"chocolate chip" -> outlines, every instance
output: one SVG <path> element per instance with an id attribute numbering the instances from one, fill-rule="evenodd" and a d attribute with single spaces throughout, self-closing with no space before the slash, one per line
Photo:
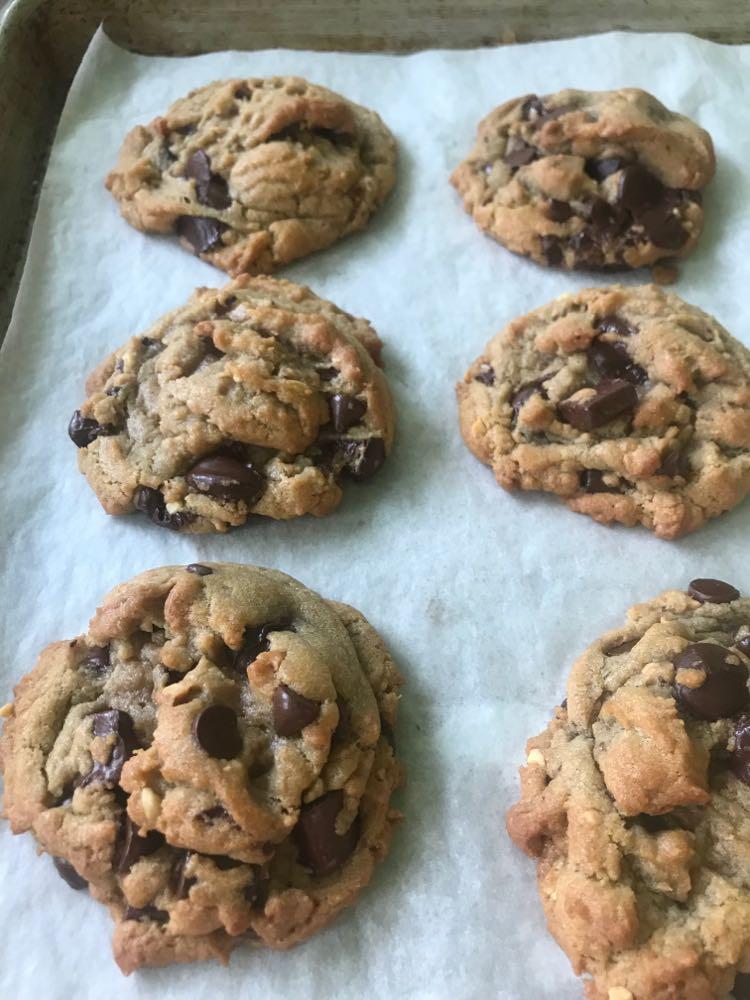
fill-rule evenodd
<path id="1" fill-rule="evenodd" d="M 228 455 L 219 453 L 206 457 L 197 462 L 185 476 L 188 485 L 196 491 L 216 498 L 236 501 L 241 500 L 250 505 L 254 504 L 265 488 L 265 481 L 262 475 L 250 466 L 239 461 Z"/>
<path id="2" fill-rule="evenodd" d="M 561 223 L 567 221 L 573 213 L 570 204 L 564 201 L 554 199 L 550 199 L 546 207 L 546 214 L 547 218 L 553 221 Z"/>
<path id="3" fill-rule="evenodd" d="M 195 515 L 188 511 L 171 513 L 167 511 L 165 502 L 162 494 L 159 490 L 139 485 L 134 493 L 133 500 L 134 507 L 147 515 L 154 524 L 176 531 L 181 529 L 193 521 Z"/>
<path id="4" fill-rule="evenodd" d="M 688 588 L 688 595 L 701 603 L 723 604 L 737 600 L 740 596 L 739 591 L 733 586 L 720 580 L 708 578 L 697 578 L 690 582 Z"/>
<path id="5" fill-rule="evenodd" d="M 195 719 L 193 725 L 193 735 L 200 746 L 211 757 L 221 759 L 232 759 L 238 756 L 243 747 L 242 739 L 237 726 L 237 715 L 231 707 L 220 705 L 212 705 L 202 710 Z"/>
<path id="6" fill-rule="evenodd" d="M 186 566 L 186 571 L 190 572 L 201 577 L 213 574 L 213 569 L 204 565 L 197 563 L 193 563 Z"/>
<path id="7" fill-rule="evenodd" d="M 622 491 L 618 485 L 608 485 L 604 479 L 604 475 L 600 470 L 592 469 L 582 470 L 579 478 L 581 487 L 586 493 L 621 493 Z"/>
<path id="8" fill-rule="evenodd" d="M 134 731 L 132 717 L 122 710 L 110 709 L 92 715 L 92 732 L 94 736 L 103 738 L 114 737 L 107 762 L 94 761 L 91 770 L 81 779 L 80 786 L 84 787 L 97 782 L 116 784 L 119 780 L 124 763 L 139 745 Z"/>
<path id="9" fill-rule="evenodd" d="M 69 886 L 75 890 L 79 890 L 87 888 L 88 884 L 87 880 L 80 876 L 72 864 L 62 858 L 52 857 L 53 863 L 58 873 Z"/>
<path id="10" fill-rule="evenodd" d="M 539 237 L 540 246 L 547 263 L 551 266 L 555 266 L 559 265 L 563 262 L 564 256 L 558 240 L 555 236 L 548 235 L 544 235 Z"/>
<path id="11" fill-rule="evenodd" d="M 127 907 L 123 915 L 123 919 L 127 921 L 132 920 L 140 922 L 148 920 L 161 924 L 167 923 L 169 919 L 169 912 L 161 910 L 152 905 L 147 906 L 138 908 L 130 906 Z"/>
<path id="12" fill-rule="evenodd" d="M 337 833 L 335 827 L 336 819 L 342 809 L 344 800 L 343 791 L 335 789 L 301 808 L 298 823 L 295 829 L 295 836 L 302 864 L 311 869 L 315 876 L 327 875 L 339 868 L 350 856 L 355 849 L 358 839 L 358 823 L 356 819 L 342 836 Z"/>
<path id="13" fill-rule="evenodd" d="M 622 378 L 635 384 L 643 383 L 647 377 L 645 370 L 640 366 L 633 362 L 625 344 L 621 342 L 610 342 L 597 339 L 590 344 L 587 353 L 588 363 L 598 375 L 604 378 Z"/>
<path id="14" fill-rule="evenodd" d="M 618 188 L 618 201 L 625 208 L 637 215 L 646 208 L 658 204 L 664 193 L 664 188 L 660 181 L 641 164 L 636 163 L 628 165 L 624 168 L 620 177 Z"/>
<path id="15" fill-rule="evenodd" d="M 734 748 L 730 760 L 730 768 L 737 778 L 746 784 L 750 785 L 750 715 L 743 715 L 736 723 L 734 734 Z"/>
<path id="16" fill-rule="evenodd" d="M 538 156 L 538 150 L 534 147 L 516 136 L 512 150 L 506 150 L 503 158 L 506 164 L 513 168 L 518 168 L 522 166 L 527 165 L 536 160 Z"/>
<path id="17" fill-rule="evenodd" d="M 93 672 L 98 675 L 104 674 L 110 665 L 110 650 L 109 646 L 100 646 L 89 649 L 80 664 L 80 666 Z"/>
<path id="18" fill-rule="evenodd" d="M 622 379 L 614 379 L 601 381 L 596 387 L 593 395 L 581 400 L 564 400 L 558 406 L 561 418 L 578 430 L 589 431 L 606 424 L 616 417 L 634 410 L 638 401 L 635 388 L 631 383 Z"/>
<path id="19" fill-rule="evenodd" d="M 596 330 L 601 333 L 615 333 L 624 336 L 629 336 L 633 335 L 637 332 L 634 327 L 620 317 L 614 314 L 608 314 L 597 320 L 594 325 Z"/>
<path id="20" fill-rule="evenodd" d="M 283 737 L 294 737 L 300 734 L 303 728 L 315 721 L 320 715 L 320 704 L 316 701 L 306 698 L 285 684 L 281 684 L 275 689 L 272 700 L 274 727 L 277 734 Z"/>
<path id="21" fill-rule="evenodd" d="M 88 447 L 98 436 L 110 436 L 117 433 L 117 429 L 110 425 L 102 425 L 92 418 L 86 418 L 82 416 L 80 410 L 76 410 L 71 419 L 68 426 L 68 435 L 78 448 Z"/>
<path id="22" fill-rule="evenodd" d="M 657 206 L 641 213 L 638 219 L 650 241 L 657 246 L 672 250 L 677 250 L 685 244 L 689 237 L 689 232 L 683 227 L 679 218 L 669 209 L 663 206 Z"/>
<path id="23" fill-rule="evenodd" d="M 196 254 L 205 253 L 221 244 L 221 235 L 227 228 L 224 224 L 210 218 L 204 218 L 196 216 L 179 216 L 176 223 L 176 233 L 191 245 Z"/>
<path id="24" fill-rule="evenodd" d="M 357 481 L 365 481 L 372 477 L 382 465 L 386 458 L 385 444 L 382 438 L 372 437 L 364 440 L 341 439 L 338 445 L 338 449 L 344 458 L 344 463 L 349 474 Z"/>
<path id="25" fill-rule="evenodd" d="M 165 843 L 164 836 L 157 830 L 150 830 L 145 837 L 139 834 L 137 826 L 126 813 L 119 835 L 119 839 L 114 862 L 116 871 L 123 873 L 127 872 L 140 858 L 152 855 Z"/>
<path id="26" fill-rule="evenodd" d="M 185 177 L 195 180 L 196 196 L 200 203 L 219 210 L 229 207 L 231 203 L 226 182 L 221 176 L 211 171 L 210 157 L 202 150 L 198 150 L 188 159 L 185 170 Z"/>
<path id="27" fill-rule="evenodd" d="M 367 403 L 347 394 L 334 394 L 329 401 L 329 407 L 334 430 L 338 433 L 344 433 L 351 427 L 359 422 L 367 410 Z"/>
<path id="28" fill-rule="evenodd" d="M 639 640 L 637 639 L 633 639 L 618 644 L 605 650 L 604 653 L 605 656 L 614 656 L 621 655 L 633 649 Z"/>
<path id="29" fill-rule="evenodd" d="M 235 671 L 239 673 L 244 672 L 251 663 L 257 658 L 260 653 L 270 649 L 269 635 L 273 632 L 286 631 L 290 630 L 290 623 L 285 621 L 262 624 L 261 626 L 245 628 L 242 647 L 234 654 L 232 666 Z"/>
<path id="30" fill-rule="evenodd" d="M 622 169 L 627 165 L 628 161 L 621 157 L 610 157 L 601 159 L 591 158 L 586 160 L 584 169 L 588 176 L 597 181 L 601 181 L 617 171 Z"/>
<path id="31" fill-rule="evenodd" d="M 657 474 L 674 478 L 679 476 L 686 479 L 690 476 L 690 466 L 686 455 L 677 448 L 675 448 L 666 453 L 666 455 L 662 456 L 662 461 Z"/>
<path id="32" fill-rule="evenodd" d="M 747 687 L 748 671 L 744 665 L 734 665 L 727 662 L 728 650 L 712 642 L 699 642 L 688 646 L 674 660 L 675 669 L 695 669 L 705 672 L 705 680 L 698 688 L 676 683 L 676 700 L 682 709 L 698 719 L 713 721 L 738 715 L 750 702 L 750 694 Z"/>
<path id="33" fill-rule="evenodd" d="M 197 878 L 187 875 L 186 871 L 188 863 L 194 852 L 187 850 L 178 859 L 172 871 L 172 875 L 175 887 L 175 893 L 180 900 L 188 898 L 189 892 L 193 885 L 197 883 Z"/>
<path id="34" fill-rule="evenodd" d="M 538 117 L 544 113 L 544 106 L 541 100 L 536 95 L 532 95 L 523 102 L 520 109 L 521 116 L 523 120 L 528 120 L 533 115 Z"/>
<path id="35" fill-rule="evenodd" d="M 479 368 L 479 372 L 474 376 L 474 380 L 488 386 L 494 385 L 496 376 L 494 368 L 490 365 L 486 363 L 482 363 Z"/>

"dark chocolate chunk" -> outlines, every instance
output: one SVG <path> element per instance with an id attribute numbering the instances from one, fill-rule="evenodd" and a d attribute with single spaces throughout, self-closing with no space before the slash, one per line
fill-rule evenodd
<path id="1" fill-rule="evenodd" d="M 169 919 L 169 913 L 159 909 L 152 905 L 138 908 L 130 906 L 127 907 L 123 915 L 123 919 L 127 921 L 132 920 L 141 922 L 148 920 L 161 924 L 167 923 Z"/>
<path id="2" fill-rule="evenodd" d="M 203 150 L 197 150 L 187 161 L 185 172 L 185 176 L 195 181 L 196 197 L 201 204 L 220 210 L 229 207 L 231 200 L 229 196 L 227 184 L 223 177 L 211 171 L 210 159 Z"/>
<path id="3" fill-rule="evenodd" d="M 750 786 L 750 715 L 744 715 L 736 722 L 733 740 L 734 748 L 730 760 L 730 768 L 737 778 Z"/>
<path id="4" fill-rule="evenodd" d="M 367 410 L 367 403 L 347 394 L 334 394 L 329 401 L 329 407 L 334 430 L 338 433 L 344 433 L 351 427 L 359 422 Z"/>
<path id="5" fill-rule="evenodd" d="M 364 440 L 340 439 L 338 449 L 344 457 L 344 463 L 349 475 L 356 480 L 364 481 L 372 477 L 384 463 L 386 455 L 383 438 L 371 437 Z"/>
<path id="6" fill-rule="evenodd" d="M 257 658 L 260 653 L 270 649 L 269 634 L 275 632 L 290 630 L 290 622 L 274 622 L 255 627 L 246 627 L 244 634 L 242 647 L 234 655 L 232 667 L 238 673 L 244 672 L 249 665 Z"/>
<path id="7" fill-rule="evenodd" d="M 605 656 L 612 656 L 621 655 L 633 649 L 640 639 L 633 639 L 618 644 L 605 650 L 604 652 Z"/>
<path id="8" fill-rule="evenodd" d="M 587 356 L 589 364 L 597 374 L 604 378 L 622 378 L 635 384 L 646 382 L 647 375 L 644 369 L 633 361 L 625 344 L 619 341 L 611 342 L 598 339 L 591 343 L 587 352 Z"/>
<path id="9" fill-rule="evenodd" d="M 98 436 L 110 436 L 118 432 L 112 425 L 101 425 L 95 419 L 82 417 L 80 410 L 76 410 L 71 419 L 68 426 L 68 433 L 70 438 L 79 449 L 89 446 Z"/>
<path id="10" fill-rule="evenodd" d="M 588 176 L 597 181 L 601 181 L 619 170 L 623 169 L 629 162 L 623 158 L 615 156 L 598 159 L 594 158 L 587 158 L 584 169 Z"/>
<path id="11" fill-rule="evenodd" d="M 600 470 L 592 469 L 586 469 L 581 472 L 580 477 L 580 484 L 585 493 L 621 493 L 622 491 L 619 485 L 608 485 L 604 479 L 604 475 Z"/>
<path id="12" fill-rule="evenodd" d="M 561 419 L 579 430 L 589 431 L 606 424 L 616 417 L 634 411 L 638 400 L 636 390 L 631 383 L 622 379 L 614 379 L 601 381 L 595 388 L 594 395 L 582 400 L 563 400 L 558 407 Z"/>
<path id="13" fill-rule="evenodd" d="M 249 505 L 254 504 L 265 488 L 265 481 L 262 475 L 250 466 L 239 461 L 229 455 L 218 453 L 202 459 L 194 465 L 185 476 L 188 485 L 197 492 L 206 494 L 218 499 L 235 500 L 243 500 Z"/>
<path id="14" fill-rule="evenodd" d="M 79 890 L 87 888 L 88 884 L 87 880 L 80 876 L 74 867 L 67 860 L 57 857 L 52 857 L 53 863 L 58 873 L 69 886 L 75 890 Z"/>
<path id="15" fill-rule="evenodd" d="M 543 398 L 547 399 L 547 394 L 543 387 L 544 382 L 553 376 L 550 374 L 522 385 L 515 393 L 512 398 L 511 404 L 512 410 L 512 425 L 515 426 L 521 409 L 525 402 L 533 395 L 538 392 Z"/>
<path id="16" fill-rule="evenodd" d="M 690 582 L 688 588 L 688 595 L 701 603 L 723 604 L 732 602 L 740 597 L 739 591 L 732 585 L 716 579 L 708 578 L 697 578 Z"/>
<path id="17" fill-rule="evenodd" d="M 221 244 L 221 235 L 227 228 L 224 224 L 211 218 L 185 215 L 178 217 L 176 224 L 176 233 L 191 245 L 196 254 L 205 253 Z"/>
<path id="18" fill-rule="evenodd" d="M 133 496 L 133 502 L 135 509 L 146 514 L 155 525 L 178 531 L 195 519 L 191 511 L 168 513 L 162 493 L 156 489 L 139 485 Z"/>
<path id="19" fill-rule="evenodd" d="M 750 693 L 747 686 L 748 674 L 747 668 L 741 664 L 735 665 L 726 661 L 730 652 L 722 646 L 709 642 L 699 642 L 688 646 L 674 660 L 675 669 L 695 669 L 705 672 L 705 680 L 698 688 L 676 683 L 676 699 L 680 708 L 698 719 L 712 721 L 737 715 L 750 704 Z"/>
<path id="20" fill-rule="evenodd" d="M 110 665 L 110 650 L 109 646 L 102 646 L 89 649 L 80 664 L 81 667 L 92 671 L 98 675 L 104 674 Z"/>
<path id="21" fill-rule="evenodd" d="M 157 851 L 165 842 L 164 836 L 157 830 L 150 830 L 145 837 L 138 834 L 138 827 L 126 813 L 121 829 L 115 856 L 115 870 L 121 873 L 127 872 L 140 858 L 151 855 Z"/>
<path id="22" fill-rule="evenodd" d="M 274 727 L 278 735 L 289 738 L 299 735 L 304 728 L 316 720 L 320 713 L 320 704 L 316 701 L 306 698 L 285 684 L 281 684 L 275 690 L 272 699 Z"/>
<path id="23" fill-rule="evenodd" d="M 337 870 L 352 854 L 357 844 L 359 833 L 357 819 L 344 834 L 338 834 L 335 829 L 336 819 L 342 809 L 344 800 L 343 791 L 335 789 L 301 808 L 298 823 L 295 829 L 295 836 L 302 864 L 311 869 L 315 876 L 324 876 Z"/>
<path id="24" fill-rule="evenodd" d="M 232 759 L 238 756 L 244 746 L 237 725 L 237 715 L 230 707 L 222 705 L 212 705 L 202 710 L 195 719 L 193 725 L 193 733 L 196 740 L 201 747 L 209 756 L 219 759 Z"/>
<path id="25" fill-rule="evenodd" d="M 92 714 L 92 732 L 94 736 L 103 738 L 114 737 L 108 760 L 104 763 L 95 760 L 90 771 L 82 779 L 80 783 L 82 787 L 98 782 L 116 784 L 119 780 L 124 763 L 139 745 L 134 730 L 132 717 L 127 713 L 115 708 Z"/>
<path id="26" fill-rule="evenodd" d="M 186 571 L 190 572 L 201 577 L 213 574 L 213 569 L 202 564 L 197 563 L 193 563 L 186 566 Z"/>
<path id="27" fill-rule="evenodd" d="M 625 167 L 619 179 L 618 192 L 619 203 L 626 209 L 639 216 L 642 211 L 657 204 L 664 194 L 664 187 L 656 177 L 640 164 L 634 163 Z"/>
<path id="28" fill-rule="evenodd" d="M 560 265 L 563 262 L 564 256 L 557 237 L 549 235 L 544 235 L 539 237 L 540 246 L 547 263 L 552 266 Z"/>
<path id="29" fill-rule="evenodd" d="M 635 334 L 636 330 L 626 321 L 617 315 L 610 314 L 602 317 L 595 322 L 595 329 L 601 333 L 615 333 L 624 336 L 630 336 Z"/>
<path id="30" fill-rule="evenodd" d="M 546 207 L 546 216 L 552 221 L 561 223 L 567 221 L 573 213 L 571 205 L 567 202 L 551 198 Z"/>
<path id="31" fill-rule="evenodd" d="M 643 227 L 646 235 L 650 241 L 657 246 L 672 250 L 676 250 L 682 247 L 689 238 L 689 233 L 683 226 L 679 218 L 669 209 L 660 205 L 640 213 L 638 221 Z"/>
<path id="32" fill-rule="evenodd" d="M 596 199 L 589 208 L 588 217 L 592 229 L 589 233 L 592 237 L 601 239 L 618 235 L 628 228 L 629 222 L 627 214 L 618 205 L 610 205 L 605 199 Z"/>
<path id="33" fill-rule="evenodd" d="M 495 381 L 495 371 L 493 367 L 486 363 L 482 363 L 477 374 L 474 376 L 474 380 L 488 386 L 494 385 Z"/>
<path id="34" fill-rule="evenodd" d="M 537 159 L 539 154 L 535 147 L 516 137 L 512 149 L 507 150 L 503 158 L 506 164 L 513 168 L 518 168 L 522 166 L 527 165 Z"/>

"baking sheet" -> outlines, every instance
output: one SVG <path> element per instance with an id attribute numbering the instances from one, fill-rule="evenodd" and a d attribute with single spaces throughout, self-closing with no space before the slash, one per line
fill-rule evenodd
<path id="1" fill-rule="evenodd" d="M 0 703 L 46 642 L 80 633 L 106 590 L 146 568 L 177 561 L 230 560 L 281 568 L 325 595 L 360 607 L 383 634 L 407 678 L 397 739 L 409 780 L 398 801 L 407 817 L 369 891 L 332 927 L 290 953 L 236 952 L 228 969 L 208 964 L 121 976 L 109 954 L 110 918 L 101 906 L 64 885 L 47 858 L 35 859 L 32 840 L 0 828 L 0 995 L 17 1000 L 66 997 L 153 998 L 225 996 L 335 998 L 575 998 L 583 992 L 544 926 L 530 864 L 506 839 L 502 815 L 515 798 L 525 738 L 543 727 L 575 656 L 599 633 L 620 623 L 627 606 L 698 576 L 719 576 L 750 592 L 747 539 L 750 503 L 676 544 L 658 541 L 644 530 L 605 529 L 543 495 L 507 496 L 461 443 L 452 386 L 491 335 L 513 316 L 602 277 L 549 272 L 506 252 L 476 230 L 446 178 L 469 149 L 478 119 L 501 101 L 524 92 L 640 85 L 711 130 L 720 168 L 706 199 L 708 224 L 699 248 L 682 267 L 677 292 L 712 313 L 750 345 L 746 268 L 750 253 L 749 47 L 722 47 L 683 35 L 623 35 L 468 52 L 428 52 L 408 57 L 290 52 L 224 53 L 186 59 L 146 58 L 123 52 L 98 33 L 70 92 L 51 158 L 13 321 L 0 356 L 0 450 L 3 496 Z M 182 251 L 172 239 L 145 236 L 126 226 L 102 183 L 127 129 L 156 115 L 190 89 L 226 75 L 301 74 L 376 109 L 395 132 L 400 148 L 398 189 L 367 231 L 284 271 L 347 310 L 370 318 L 386 343 L 385 359 L 400 418 L 396 451 L 371 485 L 350 489 L 339 511 L 323 521 L 270 522 L 222 537 L 180 537 L 137 518 L 107 518 L 79 472 L 65 426 L 83 397 L 82 378 L 105 354 L 185 300 L 196 285 L 223 285 L 225 275 Z"/>

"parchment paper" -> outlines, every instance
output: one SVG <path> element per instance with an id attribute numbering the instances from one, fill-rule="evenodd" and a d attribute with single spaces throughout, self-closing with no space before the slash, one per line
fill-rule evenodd
<path id="1" fill-rule="evenodd" d="M 518 93 L 638 85 L 712 131 L 720 168 L 706 198 L 708 227 L 675 288 L 750 344 L 747 267 L 750 251 L 749 49 L 722 47 L 684 36 L 616 34 L 567 42 L 399 57 L 288 52 L 228 53 L 176 60 L 139 57 L 119 50 L 99 33 L 80 68 L 59 126 L 13 321 L 0 357 L 0 438 L 3 496 L 0 703 L 47 642 L 81 633 L 100 598 L 115 584 L 153 565 L 211 559 L 252 562 L 285 570 L 328 597 L 353 603 L 381 630 L 407 678 L 397 741 L 409 779 L 399 801 L 406 815 L 390 857 L 356 907 L 313 941 L 288 953 L 237 952 L 228 969 L 210 963 L 121 977 L 110 955 L 111 922 L 103 907 L 64 885 L 45 856 L 36 860 L 32 840 L 0 829 L 0 996 L 13 1000 L 83 997 L 422 998 L 575 998 L 583 992 L 545 928 L 530 863 L 507 840 L 502 815 L 515 798 L 525 738 L 543 728 L 573 660 L 600 632 L 617 625 L 630 605 L 697 576 L 718 576 L 750 592 L 748 553 L 750 502 L 679 543 L 660 542 L 644 530 L 605 529 L 541 495 L 509 496 L 465 449 L 458 433 L 453 386 L 488 338 L 510 319 L 568 290 L 607 279 L 547 271 L 510 254 L 479 233 L 448 183 L 448 173 L 471 147 L 478 118 Z M 397 450 L 369 486 L 350 489 L 340 510 L 328 519 L 265 524 L 221 537 L 180 537 L 137 518 L 107 518 L 79 472 L 65 426 L 83 397 L 82 378 L 105 354 L 185 300 L 196 285 L 222 285 L 226 276 L 186 253 L 172 239 L 141 235 L 123 222 L 103 183 L 127 128 L 149 120 L 190 89 L 226 75 L 301 74 L 376 109 L 396 134 L 400 148 L 398 189 L 367 231 L 284 271 L 347 310 L 370 318 L 385 341 L 387 371 L 399 408 Z"/>

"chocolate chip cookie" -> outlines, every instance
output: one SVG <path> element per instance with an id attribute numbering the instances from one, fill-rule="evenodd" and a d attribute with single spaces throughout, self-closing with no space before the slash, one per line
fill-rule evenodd
<path id="1" fill-rule="evenodd" d="M 573 665 L 565 701 L 543 733 L 527 742 L 527 765 L 521 768 L 521 800 L 507 815 L 508 830 L 515 843 L 538 862 L 538 885 L 549 928 L 570 959 L 577 974 L 585 975 L 588 1000 L 716 1000 L 727 996 L 736 974 L 750 971 L 750 600 L 722 580 L 696 579 L 685 592 L 674 590 L 628 611 L 626 624 L 597 640 Z"/>
<path id="2" fill-rule="evenodd" d="M 395 182 L 396 142 L 377 114 L 325 89 L 293 76 L 223 80 L 190 92 L 147 126 L 136 126 L 125 138 L 117 164 L 105 180 L 127 222 L 143 232 L 176 233 L 184 247 L 233 275 L 267 273 L 362 229 L 384 200 Z"/>
<path id="3" fill-rule="evenodd" d="M 242 276 L 222 289 L 198 289 L 186 306 L 167 315 L 143 335 L 132 338 L 96 369 L 85 384 L 89 396 L 70 421 L 69 435 L 78 448 L 79 466 L 108 514 L 141 511 L 158 525 L 187 533 L 222 531 L 243 524 L 251 515 L 288 519 L 306 514 L 327 515 L 339 504 L 344 479 L 366 480 L 377 472 L 392 447 L 395 415 L 386 381 L 377 364 L 381 342 L 368 322 L 345 313 L 303 287 L 274 278 Z"/>
<path id="4" fill-rule="evenodd" d="M 541 264 L 565 268 L 620 269 L 644 267 L 666 257 L 684 257 L 694 248 L 704 224 L 700 190 L 711 180 L 716 165 L 710 135 L 686 117 L 667 110 L 656 98 L 640 89 L 626 88 L 614 91 L 592 92 L 568 89 L 548 96 L 525 95 L 495 108 L 479 125 L 476 145 L 466 160 L 455 169 L 451 180 L 477 224 L 502 245 Z"/>
<path id="5" fill-rule="evenodd" d="M 511 323 L 487 345 L 457 388 L 462 434 L 470 450 L 494 471 L 498 483 L 506 489 L 543 490 L 564 498 L 570 508 L 603 523 L 643 524 L 661 538 L 672 539 L 689 532 L 739 503 L 750 489 L 750 352 L 707 314 L 653 285 L 649 286 L 596 288 L 565 295 Z"/>
<path id="6" fill-rule="evenodd" d="M 5 813 L 15 834 L 30 831 L 72 889 L 85 888 L 108 907 L 115 921 L 114 953 L 121 970 L 214 957 L 224 960 L 240 942 L 284 949 L 310 936 L 352 903 L 371 878 L 375 861 L 385 857 L 398 815 L 388 804 L 402 777 L 391 740 L 401 679 L 380 638 L 357 610 L 322 598 L 282 573 L 229 563 L 153 569 L 114 589 L 94 615 L 87 635 L 49 645 L 15 691 L 15 703 L 5 707 L 0 756 L 5 779 Z"/>

